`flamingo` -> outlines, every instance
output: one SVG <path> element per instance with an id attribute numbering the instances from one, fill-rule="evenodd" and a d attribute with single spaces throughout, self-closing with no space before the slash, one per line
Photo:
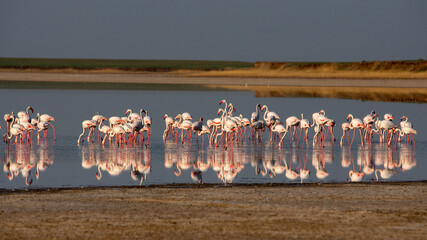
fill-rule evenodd
<path id="1" fill-rule="evenodd" d="M 362 121 L 358 118 L 354 118 L 352 114 L 349 114 L 347 117 L 347 122 L 351 117 L 350 125 L 350 129 L 354 129 L 353 134 L 353 138 L 351 143 L 350 144 L 350 148 L 352 144 L 355 136 L 355 130 L 358 129 L 359 129 L 361 141 L 361 145 L 364 146 L 363 141 L 363 136 L 362 129 L 366 128 Z"/>
<path id="2" fill-rule="evenodd" d="M 181 114 L 178 114 L 175 118 L 175 120 L 180 119 L 177 124 L 177 126 L 180 130 L 181 128 L 181 139 L 182 143 L 183 143 L 187 140 L 191 138 L 192 135 L 191 134 L 189 131 L 192 127 L 192 123 L 188 120 L 184 120 L 183 122 L 183 118 Z M 187 139 L 185 140 L 184 139 L 184 130 L 189 135 Z"/>
<path id="3" fill-rule="evenodd" d="M 203 135 L 203 138 L 202 145 L 203 147 L 204 140 L 204 136 L 206 134 L 210 134 L 210 130 L 209 127 L 205 126 L 207 125 L 202 125 L 202 130 L 198 132 L 199 137 L 201 135 Z"/>
<path id="4" fill-rule="evenodd" d="M 375 111 L 373 109 L 370 113 L 363 118 L 363 123 L 364 123 L 366 127 L 365 128 L 365 141 L 366 141 L 370 142 L 372 137 L 372 127 L 375 121 L 375 119 L 377 115 Z"/>
<path id="5" fill-rule="evenodd" d="M 27 122 L 22 122 L 23 127 L 24 126 L 26 134 L 27 139 L 28 143 L 29 141 L 31 146 L 32 143 L 31 134 L 33 130 L 37 130 L 36 129 L 31 123 Z"/>
<path id="6" fill-rule="evenodd" d="M 118 126 L 117 125 L 126 123 L 126 121 L 117 116 L 113 116 L 108 119 L 110 124 L 110 127 L 113 128 L 114 126 Z"/>
<path id="7" fill-rule="evenodd" d="M 188 120 L 192 120 L 193 119 L 190 113 L 186 112 L 185 112 L 181 114 L 183 121 Z"/>
<path id="8" fill-rule="evenodd" d="M 312 127 L 316 124 L 316 120 L 318 117 L 323 115 L 323 116 L 325 115 L 325 111 L 323 110 L 318 111 L 320 112 L 316 112 L 312 114 L 312 118 L 313 122 L 311 126 Z"/>
<path id="9" fill-rule="evenodd" d="M 30 114 L 29 115 L 29 110 L 31 110 L 33 114 L 34 111 L 32 107 L 30 106 L 28 107 L 27 108 L 25 112 L 24 111 L 18 112 L 18 119 L 19 119 L 18 123 L 29 122 L 31 121 Z"/>
<path id="10" fill-rule="evenodd" d="M 350 130 L 350 123 L 346 122 L 345 123 L 341 123 L 343 124 L 341 125 L 343 133 L 340 141 L 340 146 L 344 145 L 343 144 L 343 141 L 345 138 L 346 133 Z M 348 137 L 348 144 L 349 142 L 349 134 L 347 135 Z"/>
<path id="11" fill-rule="evenodd" d="M 395 130 L 397 127 L 397 125 L 390 120 L 383 120 L 380 127 L 384 130 L 384 133 L 387 132 L 388 142 L 387 140 L 387 145 L 390 146 L 390 144 L 393 138 Z M 384 140 L 384 137 L 383 138 Z"/>
<path id="12" fill-rule="evenodd" d="M 125 130 L 122 126 L 118 126 L 118 125 L 113 127 L 109 134 L 109 138 L 111 139 L 112 137 L 116 136 L 116 144 L 120 145 L 122 143 L 123 139 L 123 135 L 127 133 L 126 132 Z"/>
<path id="13" fill-rule="evenodd" d="M 138 115 L 138 113 L 133 113 L 131 109 L 127 109 L 125 113 L 126 116 L 128 116 L 128 121 L 132 122 L 138 120 L 136 119 L 141 119 L 141 115 Z"/>
<path id="14" fill-rule="evenodd" d="M 288 131 L 287 128 L 285 128 L 282 124 L 278 124 L 275 122 L 271 129 L 271 131 L 279 134 L 279 137 L 282 133 L 284 135 L 280 137 L 280 141 L 279 142 L 276 146 L 275 148 L 277 148 L 277 146 L 281 147 L 282 142 Z"/>
<path id="15" fill-rule="evenodd" d="M 302 133 L 302 131 L 299 127 L 300 121 L 301 120 L 294 116 L 293 116 L 286 118 L 286 127 L 287 131 L 289 128 L 291 131 L 290 136 L 290 140 L 292 144 L 297 127 Z M 292 132 L 292 127 L 294 127 L 294 129 Z M 297 147 L 298 145 L 299 140 L 298 138 Z"/>
<path id="16" fill-rule="evenodd" d="M 265 125 L 264 121 L 260 120 L 257 121 L 253 122 L 252 122 L 250 126 L 251 126 L 251 127 L 257 135 L 257 138 L 260 140 L 258 141 L 262 141 L 262 135 L 261 131 L 264 131 L 265 129 Z"/>
<path id="17" fill-rule="evenodd" d="M 198 136 L 201 131 L 202 131 L 203 121 L 203 117 L 201 117 L 200 120 L 193 123 L 192 122 L 192 127 L 191 127 L 193 131 L 196 135 L 196 142 L 198 142 Z"/>
<path id="18" fill-rule="evenodd" d="M 46 122 L 38 122 L 37 125 L 38 130 L 37 133 L 37 140 L 40 141 L 40 131 L 43 131 L 44 135 L 42 139 L 42 141 L 46 139 L 47 138 L 47 134 L 46 132 L 49 127 L 49 124 Z"/>
<path id="19" fill-rule="evenodd" d="M 101 115 L 97 114 L 92 117 L 92 121 L 95 121 L 99 127 L 98 128 L 98 142 L 99 144 L 100 132 L 100 127 L 103 123 L 103 121 L 107 121 L 108 119 Z"/>
<path id="20" fill-rule="evenodd" d="M 256 106 L 256 111 L 251 114 L 251 123 L 253 123 L 259 121 L 260 116 L 259 111 L 260 108 L 261 110 L 261 106 L 262 105 L 258 104 Z"/>
<path id="21" fill-rule="evenodd" d="M 271 130 L 271 128 L 274 123 L 274 122 L 279 121 L 280 118 L 278 114 L 274 112 L 269 111 L 268 107 L 265 105 L 263 105 L 261 109 L 261 111 L 264 111 L 264 115 L 263 117 L 266 125 L 269 129 L 269 133 L 270 141 L 272 141 Z"/>
<path id="22" fill-rule="evenodd" d="M 10 131 L 7 137 L 8 137 L 9 141 L 14 135 L 15 137 L 15 141 L 11 146 L 10 148 L 15 144 L 18 142 L 18 136 L 19 136 L 24 133 L 23 132 L 22 130 L 16 127 L 12 127 L 11 129 L 10 127 Z"/>
<path id="23" fill-rule="evenodd" d="M 170 133 L 171 130 L 173 125 L 173 121 L 172 117 L 170 117 L 166 114 L 165 113 L 164 117 L 166 128 L 163 133 L 163 141 L 166 141 L 167 138 Z"/>
<path id="24" fill-rule="evenodd" d="M 325 113 L 324 110 L 321 110 L 321 111 L 312 115 L 314 120 L 313 124 L 310 126 L 312 126 L 316 125 L 314 129 L 315 130 L 315 134 L 313 138 L 313 145 L 314 147 L 317 143 L 318 134 L 322 132 L 321 141 L 323 145 L 323 132 L 324 126 L 328 121 L 329 119 L 323 114 Z"/>
<path id="25" fill-rule="evenodd" d="M 334 143 L 336 140 L 334 134 L 334 128 L 336 124 L 334 120 L 332 119 L 327 119 L 329 120 L 325 123 L 325 127 L 326 125 L 329 129 L 331 134 L 331 138 Z M 325 139 L 326 141 L 327 133 L 326 135 Z"/>
<path id="26" fill-rule="evenodd" d="M 304 119 L 303 113 L 302 115 L 301 113 L 300 128 L 303 129 L 304 129 L 305 136 L 304 137 L 305 140 L 308 140 L 308 130 L 310 127 L 309 121 L 308 119 Z"/>
<path id="27" fill-rule="evenodd" d="M 47 114 L 38 115 L 40 114 L 38 112 L 37 115 L 37 119 L 42 122 L 47 122 L 53 129 L 54 135 L 54 139 L 56 142 L 56 137 L 55 128 L 50 122 L 55 120 L 54 118 Z"/>
<path id="28" fill-rule="evenodd" d="M 81 135 L 79 137 L 77 143 L 77 145 L 80 145 L 80 140 L 81 138 L 84 134 L 87 128 L 88 130 L 89 128 L 89 133 L 87 137 L 82 140 L 81 142 L 84 142 L 85 139 L 89 139 L 87 140 L 90 141 L 91 133 L 92 135 L 95 128 L 96 128 L 97 124 L 95 121 L 90 120 L 86 120 L 82 122 L 82 127 L 83 131 Z"/>
<path id="29" fill-rule="evenodd" d="M 151 135 L 151 129 L 152 119 L 148 114 L 148 110 L 141 109 L 140 112 L 142 117 L 142 113 L 145 113 L 145 116 L 143 118 L 143 123 L 145 128 L 147 132 L 147 145 L 149 140 L 149 139 Z"/>
<path id="30" fill-rule="evenodd" d="M 3 141 L 9 140 L 7 138 L 8 134 L 10 134 L 10 129 L 12 125 L 12 124 L 14 121 L 14 114 L 13 112 L 10 114 L 6 114 L 4 115 L 4 119 L 6 123 L 6 132 L 3 137 Z"/>
<path id="31" fill-rule="evenodd" d="M 400 132 L 399 135 L 399 140 L 401 136 L 402 137 L 403 137 L 407 136 L 407 142 L 409 142 L 409 136 L 411 137 L 414 143 L 414 147 L 415 145 L 415 139 L 413 135 L 415 134 L 416 136 L 417 132 L 417 131 L 411 127 L 406 126 L 400 129 L 397 129 L 395 130 Z"/>
<path id="32" fill-rule="evenodd" d="M 409 121 L 408 123 L 408 118 L 406 116 L 402 116 L 401 119 L 400 126 L 401 128 L 406 127 L 412 127 L 412 125 Z M 402 120 L 405 119 L 405 121 Z"/>

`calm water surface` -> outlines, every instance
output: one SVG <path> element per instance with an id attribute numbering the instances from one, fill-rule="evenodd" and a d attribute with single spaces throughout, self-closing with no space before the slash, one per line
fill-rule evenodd
<path id="1" fill-rule="evenodd" d="M 364 102 L 352 100 L 293 98 L 255 98 L 251 92 L 185 91 L 124 91 L 80 90 L 0 90 L 1 114 L 21 111 L 31 104 L 35 112 L 48 113 L 55 118 L 57 139 L 54 143 L 51 128 L 47 142 L 38 144 L 35 135 L 33 145 L 23 144 L 9 148 L 3 142 L 0 147 L 3 170 L 0 174 L 0 188 L 7 189 L 100 186 L 145 185 L 179 183 L 215 183 L 219 184 L 240 183 L 301 183 L 300 170 L 305 169 L 311 173 L 303 182 L 345 182 L 350 180 L 349 172 L 365 172 L 361 181 L 376 180 L 376 172 L 379 181 L 410 181 L 427 180 L 427 138 L 425 134 L 427 127 L 423 124 L 427 115 L 426 104 Z M 217 117 L 216 113 L 219 107 L 219 101 L 224 98 L 233 103 L 237 113 L 249 118 L 257 103 L 268 105 L 270 110 L 277 112 L 283 120 L 292 115 L 299 117 L 303 112 L 306 119 L 311 119 L 311 113 L 324 109 L 328 117 L 334 119 L 337 124 L 335 135 L 338 141 L 342 134 L 340 126 L 346 119 L 347 114 L 351 113 L 356 117 L 362 118 L 373 109 L 382 117 L 384 113 L 393 113 L 397 125 L 401 116 L 406 115 L 419 133 L 416 137 L 416 147 L 402 142 L 391 148 L 379 142 L 377 135 L 371 145 L 362 147 L 357 135 L 352 147 L 340 147 L 339 143 L 328 140 L 324 147 L 312 147 L 313 130 L 311 129 L 308 144 L 291 146 L 286 136 L 284 149 L 276 149 L 268 140 L 268 132 L 264 133 L 263 143 L 248 140 L 226 149 L 212 147 L 205 141 L 203 146 L 200 138 L 198 143 L 185 143 L 163 142 L 161 138 L 165 126 L 163 118 L 164 114 L 172 116 L 184 112 L 190 112 L 195 120 L 203 116 L 205 120 Z M 114 116 L 124 116 L 127 108 L 137 111 L 142 108 L 146 109 L 153 120 L 152 133 L 149 146 L 106 146 L 84 143 L 79 147 L 75 142 L 82 131 L 81 122 L 90 118 L 98 112 L 107 117 Z"/>

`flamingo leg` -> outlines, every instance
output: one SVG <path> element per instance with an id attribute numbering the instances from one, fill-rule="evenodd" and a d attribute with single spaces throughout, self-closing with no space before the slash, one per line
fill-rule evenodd
<path id="1" fill-rule="evenodd" d="M 352 130 L 354 130 L 353 133 L 353 137 L 351 142 L 349 148 L 351 148 L 351 146 L 354 140 L 355 134 L 355 129 Z"/>
<path id="2" fill-rule="evenodd" d="M 47 123 L 53 128 L 54 136 L 54 141 L 56 141 L 56 137 L 55 128 L 50 122 Z"/>

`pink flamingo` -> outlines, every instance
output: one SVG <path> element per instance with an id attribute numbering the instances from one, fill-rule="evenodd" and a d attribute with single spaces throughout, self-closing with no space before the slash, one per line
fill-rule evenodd
<path id="1" fill-rule="evenodd" d="M 80 145 L 80 140 L 81 138 L 84 134 L 87 128 L 88 130 L 89 128 L 89 133 L 87 137 L 82 140 L 81 142 L 84 142 L 85 139 L 89 139 L 87 140 L 90 141 L 91 134 L 93 134 L 95 127 L 96 129 L 97 123 L 94 121 L 90 120 L 86 120 L 82 122 L 82 127 L 83 131 L 81 135 L 80 135 L 78 139 L 77 144 Z"/>
<path id="2" fill-rule="evenodd" d="M 173 125 L 173 121 L 172 117 L 170 117 L 166 114 L 165 113 L 164 117 L 166 128 L 163 133 L 163 141 L 166 141 L 167 137 L 169 136 Z"/>
<path id="3" fill-rule="evenodd" d="M 10 128 L 10 132 L 7 137 L 8 137 L 9 141 L 14 135 L 15 137 L 15 142 L 9 147 L 11 148 L 14 144 L 18 143 L 18 136 L 19 136 L 24 133 L 23 132 L 21 129 L 15 127 L 11 127 L 13 128 Z"/>
<path id="4" fill-rule="evenodd" d="M 304 137 L 305 140 L 308 140 L 308 130 L 310 127 L 310 125 L 308 119 L 304 119 L 303 114 L 301 114 L 300 127 L 302 129 L 304 129 L 305 136 Z"/>
<path id="5" fill-rule="evenodd" d="M 288 131 L 287 128 L 285 128 L 282 124 L 278 124 L 275 122 L 272 127 L 271 130 L 272 132 L 280 134 L 279 135 L 280 137 L 280 141 L 279 142 L 276 146 L 275 148 L 283 146 L 281 145 L 283 141 L 283 140 L 286 135 Z M 284 135 L 282 136 L 280 136 L 282 134 Z"/>
<path id="6" fill-rule="evenodd" d="M 37 113 L 37 119 L 42 122 L 47 122 L 53 129 L 54 135 L 54 139 L 56 142 L 56 138 L 55 127 L 49 122 L 54 121 L 55 121 L 55 119 L 49 115 L 48 114 L 44 114 L 40 115 L 41 114 Z"/>
<path id="7" fill-rule="evenodd" d="M 362 129 L 366 128 L 362 121 L 358 118 L 354 118 L 352 114 L 349 114 L 347 117 L 347 122 L 350 118 L 352 119 L 350 123 L 350 129 L 354 129 L 353 134 L 352 142 L 350 144 L 350 148 L 354 140 L 355 134 L 355 130 L 358 129 L 359 129 L 361 141 L 361 145 L 364 146 L 363 140 L 363 136 Z"/>
<path id="8" fill-rule="evenodd" d="M 350 130 L 350 123 L 346 122 L 341 125 L 343 133 L 340 141 L 340 146 L 344 145 L 343 144 L 343 141 L 345 138 L 346 133 Z M 349 134 L 347 134 L 348 138 L 348 144 L 349 142 Z"/>
<path id="9" fill-rule="evenodd" d="M 365 141 L 370 142 L 371 142 L 372 136 L 372 128 L 375 121 L 375 119 L 377 116 L 376 112 L 375 111 L 371 111 L 370 113 L 363 118 L 363 123 L 364 123 L 366 127 L 365 130 Z"/>
<path id="10" fill-rule="evenodd" d="M 286 129 L 291 131 L 290 134 L 290 139 L 291 145 L 294 138 L 295 133 L 296 135 L 296 129 L 298 128 L 300 130 L 300 134 L 302 131 L 299 127 L 300 121 L 301 120 L 294 116 L 293 116 L 286 118 Z M 298 144 L 299 140 L 298 138 L 297 146 L 298 148 Z M 292 127 L 294 127 L 294 129 L 292 132 Z"/>

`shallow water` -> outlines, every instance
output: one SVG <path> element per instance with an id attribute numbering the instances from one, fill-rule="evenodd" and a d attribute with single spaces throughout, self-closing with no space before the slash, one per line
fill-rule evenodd
<path id="1" fill-rule="evenodd" d="M 302 182 L 299 174 L 301 169 L 310 170 L 310 174 L 303 182 L 345 182 L 350 180 L 349 171 L 366 173 L 360 181 L 369 181 L 376 180 L 376 172 L 380 181 L 410 181 L 427 180 L 426 169 L 427 138 L 424 134 L 427 128 L 423 123 L 427 114 L 425 104 L 391 103 L 348 100 L 304 98 L 255 98 L 251 92 L 215 91 L 175 91 L 153 90 L 141 91 L 107 90 L 0 90 L 1 113 L 19 112 L 30 105 L 35 109 L 35 113 L 48 113 L 54 117 L 57 137 L 54 142 L 51 128 L 47 141 L 38 145 L 35 135 L 32 147 L 25 143 L 10 148 L 5 144 L 1 145 L 0 149 L 3 154 L 3 169 L 0 173 L 0 188 L 6 189 L 99 186 L 143 185 L 181 183 L 199 183 L 200 178 L 205 183 L 251 183 Z M 336 120 L 335 137 L 339 139 L 342 133 L 340 126 L 346 119 L 347 114 L 351 113 L 357 117 L 362 118 L 372 110 L 376 110 L 380 117 L 385 113 L 393 113 L 397 125 L 401 116 L 406 115 L 419 133 L 416 137 L 416 147 L 402 142 L 391 148 L 379 142 L 377 135 L 371 145 L 362 147 L 358 135 L 350 149 L 347 143 L 341 148 L 338 142 L 332 143 L 329 139 L 324 147 L 312 147 L 313 130 L 311 129 L 308 143 L 290 146 L 289 137 L 285 138 L 283 149 L 275 148 L 276 144 L 268 142 L 268 132 L 264 133 L 263 142 L 246 140 L 238 145 L 217 148 L 210 146 L 199 137 L 199 143 L 175 143 L 171 141 L 164 143 L 161 138 L 165 126 L 163 118 L 164 113 L 172 116 L 184 112 L 190 112 L 195 120 L 202 116 L 206 119 L 217 117 L 218 103 L 224 98 L 233 103 L 237 113 L 249 118 L 257 103 L 268 105 L 270 110 L 277 112 L 283 120 L 292 115 L 299 117 L 303 112 L 306 119 L 311 119 L 311 113 L 324 109 L 328 117 Z M 107 117 L 115 115 L 123 117 L 127 108 L 138 112 L 142 108 L 147 109 L 149 114 L 153 119 L 152 134 L 149 145 L 100 147 L 96 139 L 94 144 L 84 143 L 77 147 L 77 139 L 82 131 L 80 122 L 90 118 L 98 112 Z"/>

